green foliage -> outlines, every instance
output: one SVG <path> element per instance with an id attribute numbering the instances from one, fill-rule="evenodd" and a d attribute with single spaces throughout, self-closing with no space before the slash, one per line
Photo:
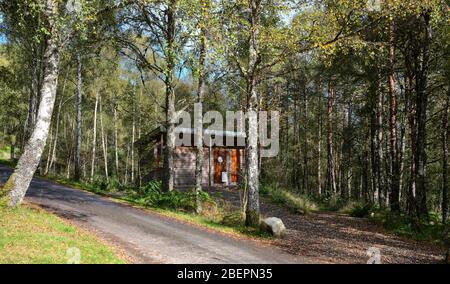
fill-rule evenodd
<path id="1" fill-rule="evenodd" d="M 121 5 L 121 1 L 97 1 L 79 0 L 75 1 L 59 0 L 50 1 L 30 0 L 28 1 L 7 1 L 10 2 L 2 6 L 3 17 L 2 20 L 10 27 L 9 31 L 9 36 L 29 40 L 33 43 L 38 43 L 51 36 L 53 36 L 66 45 L 68 44 L 67 38 L 72 40 L 75 36 L 81 39 L 91 38 L 97 35 L 98 31 L 101 27 L 101 23 L 106 22 L 112 24 L 113 11 Z M 46 18 L 46 21 L 42 21 L 41 18 Z"/>
<path id="2" fill-rule="evenodd" d="M 276 183 L 270 184 L 262 184 L 261 186 L 260 193 L 268 197 L 276 203 L 280 204 L 297 213 L 304 214 L 318 209 L 317 205 L 312 199 L 305 195 L 300 195 L 280 186 L 280 185 Z"/>
<path id="3" fill-rule="evenodd" d="M 234 212 L 224 216 L 221 222 L 223 224 L 227 226 L 242 226 L 244 223 L 244 221 L 240 212 Z"/>
<path id="4" fill-rule="evenodd" d="M 160 192 L 162 184 L 162 182 L 158 180 L 159 181 L 152 181 L 143 186 L 138 189 L 140 194 L 143 196 L 148 196 L 146 195 L 152 194 L 156 192 Z"/>
<path id="5" fill-rule="evenodd" d="M 375 222 L 380 224 L 390 232 L 396 235 L 422 241 L 426 241 L 442 245 L 450 246 L 450 234 L 449 225 L 442 224 L 440 217 L 436 214 L 430 214 L 429 219 L 427 220 L 419 220 L 410 217 L 405 214 L 396 214 L 386 210 L 377 210 L 371 213 L 369 218 Z"/>
<path id="6" fill-rule="evenodd" d="M 109 188 L 106 178 L 105 178 L 101 176 L 95 176 L 91 184 L 92 186 L 100 191 L 109 191 L 110 186 Z"/>
<path id="7" fill-rule="evenodd" d="M 360 204 L 359 202 L 351 201 L 347 199 L 343 199 L 341 195 L 339 194 L 329 194 L 314 198 L 316 199 L 319 204 L 321 210 L 334 212 L 341 211 L 339 212 L 351 213 L 352 210 L 354 206 L 358 206 Z"/>
<path id="8" fill-rule="evenodd" d="M 16 166 L 17 161 L 6 160 L 0 159 L 0 164 L 8 166 L 12 168 Z"/>
<path id="9" fill-rule="evenodd" d="M 162 185 L 161 181 L 152 181 L 139 188 L 131 189 L 126 199 L 137 203 L 144 206 L 176 210 L 182 210 L 188 212 L 196 212 L 197 205 L 196 198 L 197 198 L 196 193 L 191 191 L 187 192 L 176 191 L 164 192 L 160 189 Z M 202 204 L 214 203 L 214 202 L 207 192 L 202 192 L 198 195 Z"/>
<path id="10" fill-rule="evenodd" d="M 123 191 L 127 189 L 128 187 L 123 184 L 117 177 L 111 177 L 107 180 L 104 176 L 96 175 L 98 176 L 94 176 L 93 180 L 90 184 L 91 187 L 97 191 L 104 192 L 112 192 Z"/>
<path id="11" fill-rule="evenodd" d="M 354 217 L 358 217 L 361 218 L 370 216 L 371 212 L 373 212 L 374 208 L 373 205 L 366 203 L 354 203 L 350 209 L 350 213 L 349 211 L 350 216 Z"/>

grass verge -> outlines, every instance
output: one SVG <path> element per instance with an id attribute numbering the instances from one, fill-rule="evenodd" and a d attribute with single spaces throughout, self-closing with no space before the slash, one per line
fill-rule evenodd
<path id="1" fill-rule="evenodd" d="M 108 246 L 91 234 L 85 231 L 68 224 L 58 217 L 39 208 L 33 207 L 29 205 L 24 205 L 19 208 L 13 209 L 0 206 L 0 264 L 55 264 L 76 263 L 79 254 L 79 262 L 85 264 L 121 264 L 127 262 L 120 257 Z"/>
<path id="2" fill-rule="evenodd" d="M 270 184 L 262 184 L 260 192 L 263 196 L 267 197 L 275 203 L 279 204 L 285 207 L 294 212 L 302 214 L 306 214 L 313 211 L 317 211 L 318 207 L 316 203 L 312 201 L 309 197 L 295 193 L 286 189 L 275 183 Z"/>
<path id="3" fill-rule="evenodd" d="M 367 218 L 371 221 L 382 226 L 385 230 L 394 235 L 411 239 L 418 241 L 422 241 L 435 244 L 437 245 L 450 246 L 450 226 L 443 224 L 440 216 L 439 216 L 431 212 L 427 218 L 423 217 L 420 221 L 416 218 L 412 218 L 406 214 L 402 213 L 400 214 L 394 213 L 385 208 L 379 208 L 369 204 L 354 202 L 341 209 L 341 212 L 348 213 L 351 217 Z"/>
<path id="4" fill-rule="evenodd" d="M 430 215 L 429 220 L 413 220 L 408 216 L 404 214 L 394 214 L 387 210 L 377 210 L 368 217 L 372 221 L 382 225 L 387 231 L 395 235 L 408 238 L 419 241 L 423 241 L 448 247 L 450 246 L 450 230 L 449 225 L 444 225 L 436 216 Z"/>

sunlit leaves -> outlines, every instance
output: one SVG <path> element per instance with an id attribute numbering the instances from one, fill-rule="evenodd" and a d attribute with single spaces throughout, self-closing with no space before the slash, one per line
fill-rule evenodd
<path id="1" fill-rule="evenodd" d="M 24 39 L 31 39 L 36 42 L 40 42 L 48 36 L 53 35 L 57 37 L 61 44 L 66 44 L 75 36 L 79 38 L 84 39 L 96 32 L 96 24 L 99 20 L 103 20 L 109 16 L 107 12 L 111 12 L 115 8 L 120 6 L 122 1 L 64 0 L 54 0 L 55 12 L 50 14 L 46 13 L 46 1 L 36 0 L 25 0 L 23 1 L 5 1 L 2 6 L 2 12 L 4 16 L 6 25 L 8 27 L 7 34 L 10 38 L 19 40 Z M 78 8 L 73 10 L 66 8 L 74 6 Z"/>

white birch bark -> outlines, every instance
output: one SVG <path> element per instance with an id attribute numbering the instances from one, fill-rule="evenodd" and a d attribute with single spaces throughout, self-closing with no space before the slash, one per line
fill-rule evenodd
<path id="1" fill-rule="evenodd" d="M 249 49 L 249 60 L 247 84 L 247 89 L 249 98 L 248 103 L 248 119 L 247 142 L 247 162 L 246 167 L 248 186 L 248 205 L 246 209 L 246 225 L 251 226 L 259 226 L 259 214 L 260 210 L 259 205 L 259 189 L 258 136 L 258 117 L 257 113 L 258 109 L 257 76 L 256 71 L 258 62 L 259 42 L 258 43 L 259 29 L 259 16 L 260 2 L 251 0 L 253 1 L 249 1 L 249 7 L 251 11 L 250 23 L 251 25 L 251 33 Z"/>
<path id="2" fill-rule="evenodd" d="M 101 95 L 99 99 L 100 109 L 100 121 L 102 146 L 104 159 L 104 167 L 105 175 L 107 182 L 109 181 L 108 166 L 107 147 L 107 143 L 104 131 L 103 116 L 102 104 L 101 99 Z"/>
<path id="3" fill-rule="evenodd" d="M 95 171 L 96 148 L 97 126 L 97 113 L 99 96 L 99 92 L 97 90 L 96 92 L 95 101 L 94 114 L 93 133 L 92 151 L 91 170 L 91 175 L 90 177 L 91 181 L 93 180 Z"/>
<path id="4" fill-rule="evenodd" d="M 77 56 L 77 75 L 76 106 L 76 141 L 75 164 L 75 180 L 79 180 L 81 175 L 81 150 L 82 128 L 82 115 L 81 111 L 82 103 L 82 67 L 81 56 L 79 53 Z"/>
<path id="5" fill-rule="evenodd" d="M 37 119 L 35 127 L 25 147 L 22 155 L 19 160 L 14 172 L 10 177 L 4 187 L 4 193 L 1 195 L 7 195 L 6 200 L 8 206 L 13 207 L 20 205 L 24 198 L 34 174 L 39 164 L 42 154 L 44 150 L 49 132 L 51 121 L 56 95 L 60 58 L 60 52 L 58 45 L 57 37 L 54 33 L 48 36 L 44 58 L 45 70 L 43 78 L 43 83 L 41 89 L 41 98 L 39 106 Z M 51 0 L 46 1 L 46 8 L 44 12 L 48 19 L 50 27 L 54 27 L 54 19 L 57 9 L 57 5 Z"/>
<path id="6" fill-rule="evenodd" d="M 115 105 L 114 108 L 114 139 L 115 155 L 115 159 L 116 175 L 117 179 L 119 176 L 119 166 L 118 147 L 118 135 L 117 116 L 117 109 Z"/>

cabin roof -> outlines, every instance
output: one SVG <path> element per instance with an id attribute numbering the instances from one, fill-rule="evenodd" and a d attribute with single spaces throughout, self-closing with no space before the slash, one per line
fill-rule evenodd
<path id="1" fill-rule="evenodd" d="M 139 140 L 134 143 L 138 147 L 144 147 L 152 143 L 159 142 L 163 133 L 166 133 L 167 129 L 162 125 L 153 130 L 147 134 L 142 136 Z M 228 131 L 211 129 L 204 129 L 202 134 L 207 136 L 212 135 L 223 137 L 230 137 L 239 138 L 243 139 L 247 137 L 245 132 Z M 193 128 L 175 127 L 175 134 L 192 135 L 196 135 L 197 130 Z"/>
<path id="2" fill-rule="evenodd" d="M 228 131 L 209 129 L 204 129 L 203 132 L 204 135 L 213 135 L 227 137 L 238 137 L 245 138 L 246 136 L 245 132 L 240 132 Z M 192 134 L 196 135 L 196 129 L 192 128 L 184 128 L 176 127 L 175 129 L 175 133 Z"/>

